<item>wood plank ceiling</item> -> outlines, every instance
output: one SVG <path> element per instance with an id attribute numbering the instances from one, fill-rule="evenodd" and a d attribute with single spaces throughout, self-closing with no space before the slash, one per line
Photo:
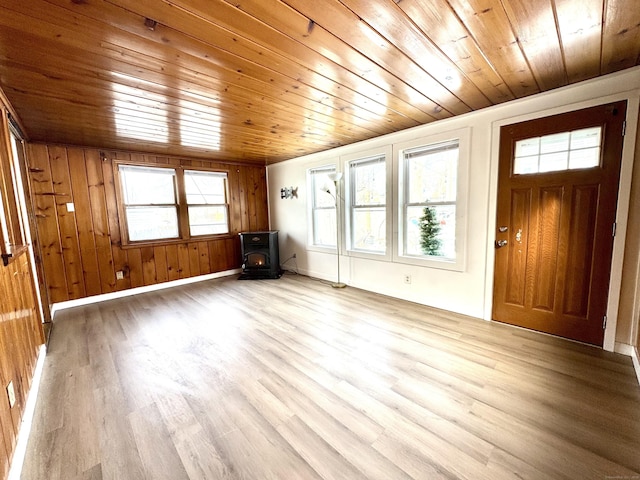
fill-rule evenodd
<path id="1" fill-rule="evenodd" d="M 30 140 L 265 164 L 319 151 L 464 113 L 638 65 L 640 53 L 640 0 L 115 0 L 0 0 L 0 85 L 15 108 Z"/>

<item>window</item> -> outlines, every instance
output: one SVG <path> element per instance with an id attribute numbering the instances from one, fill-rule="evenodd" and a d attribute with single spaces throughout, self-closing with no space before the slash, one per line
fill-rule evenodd
<path id="1" fill-rule="evenodd" d="M 190 232 L 191 236 L 229 233 L 226 199 L 226 173 L 185 170 L 184 178 L 188 211 Z"/>
<path id="2" fill-rule="evenodd" d="M 117 170 L 120 181 L 121 225 L 127 225 L 123 230 L 124 243 L 181 240 L 185 240 L 193 237 L 228 233 L 227 174 L 223 172 L 214 172 L 202 170 L 186 170 L 164 167 L 121 164 L 117 164 Z"/>
<path id="3" fill-rule="evenodd" d="M 466 128 L 400 144 L 394 145 L 394 155 L 397 161 L 398 185 L 397 225 L 398 229 L 397 244 L 393 259 L 398 262 L 461 271 L 465 268 L 466 220 L 466 206 L 467 202 L 469 149 L 471 129 Z"/>
<path id="4" fill-rule="evenodd" d="M 385 155 L 379 155 L 374 157 L 349 161 L 349 223 L 348 227 L 349 235 L 349 245 L 351 250 L 365 252 L 382 254 L 386 253 L 387 235 L 387 200 L 386 191 L 387 177 Z"/>
<path id="5" fill-rule="evenodd" d="M 177 194 L 175 177 L 176 173 L 174 169 L 120 165 L 119 169 L 123 195 L 123 200 L 129 241 L 133 242 L 151 240 L 179 238 Z"/>
<path id="6" fill-rule="evenodd" d="M 0 136 L 3 140 L 0 148 L 0 254 L 5 265 L 22 253 L 27 251 L 26 233 L 23 214 L 24 210 L 22 187 L 22 178 L 19 163 L 20 159 L 16 144 L 17 140 L 12 120 L 3 108 L 0 123 Z"/>
<path id="7" fill-rule="evenodd" d="M 337 243 L 336 218 L 336 193 L 334 184 L 329 179 L 328 174 L 336 172 L 335 166 L 325 166 L 308 170 L 311 205 L 311 234 L 310 243 L 315 246 L 335 248 Z"/>
<path id="8" fill-rule="evenodd" d="M 516 142 L 515 149 L 513 174 L 531 174 L 567 170 L 590 168 L 600 166 L 600 158 L 602 135 L 602 126 L 588 128 L 520 140 Z"/>

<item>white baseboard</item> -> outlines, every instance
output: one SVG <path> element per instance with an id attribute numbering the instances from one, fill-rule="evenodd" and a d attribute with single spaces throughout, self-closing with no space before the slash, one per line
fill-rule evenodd
<path id="1" fill-rule="evenodd" d="M 615 345 L 614 352 L 622 354 L 631 357 L 633 362 L 634 368 L 640 385 L 640 353 L 638 350 L 638 348 L 631 345 L 616 342 Z"/>
<path id="2" fill-rule="evenodd" d="M 637 346 L 636 348 L 632 348 L 632 357 L 635 370 L 638 379 L 639 385 L 640 383 L 640 352 Z"/>
<path id="3" fill-rule="evenodd" d="M 40 383 L 46 355 L 46 345 L 41 345 L 31 385 L 17 438 L 17 443 L 13 455 L 7 480 L 20 480 L 28 442 L 31 430 Z"/>
<path id="4" fill-rule="evenodd" d="M 616 353 L 617 353 L 632 357 L 633 355 L 634 347 L 631 345 L 626 344 L 618 342 L 615 342 L 614 351 Z"/>
<path id="5" fill-rule="evenodd" d="M 81 306 L 103 301 L 115 299 L 159 290 L 208 280 L 238 274 L 242 272 L 241 268 L 192 277 L 145 286 L 132 288 L 124 290 L 98 295 L 53 304 L 51 308 L 51 317 L 53 318 L 58 310 Z"/>

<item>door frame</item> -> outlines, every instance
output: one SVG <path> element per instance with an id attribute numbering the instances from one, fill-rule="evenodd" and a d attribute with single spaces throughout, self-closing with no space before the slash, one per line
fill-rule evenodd
<path id="1" fill-rule="evenodd" d="M 500 133 L 501 127 L 512 124 L 582 109 L 623 100 L 627 100 L 626 124 L 625 140 L 623 146 L 616 214 L 616 235 L 614 239 L 611 272 L 607 304 L 607 324 L 604 335 L 603 350 L 616 351 L 616 338 L 617 316 L 620 299 L 625 242 L 628 222 L 632 175 L 638 126 L 638 116 L 640 112 L 640 94 L 636 91 L 602 97 L 506 118 L 493 122 L 491 127 L 489 209 L 486 235 L 484 319 L 491 321 L 493 305 L 493 292 L 495 265 L 495 254 L 494 239 L 496 227 Z"/>

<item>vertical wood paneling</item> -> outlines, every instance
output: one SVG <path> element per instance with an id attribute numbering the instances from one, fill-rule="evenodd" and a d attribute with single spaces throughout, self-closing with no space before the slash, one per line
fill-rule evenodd
<path id="1" fill-rule="evenodd" d="M 252 165 L 231 165 L 217 162 L 121 152 L 115 153 L 83 148 L 39 145 L 30 145 L 31 181 L 42 195 L 36 196 L 35 202 L 39 212 L 38 232 L 44 238 L 42 251 L 48 288 L 53 302 L 57 302 L 233 269 L 241 266 L 238 233 L 242 231 L 268 229 L 266 169 Z M 153 164 L 169 164 L 176 167 L 204 167 L 228 171 L 230 232 L 228 236 L 214 239 L 145 247 L 121 246 L 121 234 L 116 201 L 116 186 L 113 172 L 113 159 Z M 66 202 L 74 202 L 75 213 L 66 212 Z M 124 273 L 123 280 L 115 280 L 117 270 Z M 68 196 L 50 194 L 65 192 Z"/>
<path id="2" fill-rule="evenodd" d="M 231 225 L 239 226 L 239 231 L 243 230 L 242 225 L 242 218 L 240 196 L 240 169 L 234 167 L 229 170 L 228 177 L 229 193 L 230 215 L 230 219 Z"/>
<path id="3" fill-rule="evenodd" d="M 142 247 L 141 250 L 142 265 L 143 275 L 143 281 L 144 285 L 152 285 L 157 283 L 156 270 L 155 260 L 154 255 L 154 247 Z"/>
<path id="4" fill-rule="evenodd" d="M 178 252 L 179 266 L 180 278 L 187 278 L 192 276 L 190 267 L 189 254 L 189 249 L 187 244 L 178 244 Z M 194 273 L 193 276 L 198 275 Z"/>
<path id="5" fill-rule="evenodd" d="M 209 273 L 212 271 L 211 268 L 210 263 L 208 246 L 207 242 L 198 242 L 199 266 L 201 273 Z"/>
<path id="6" fill-rule="evenodd" d="M 240 212 L 241 218 L 241 231 L 256 230 L 256 229 L 251 227 L 250 222 L 248 211 L 247 180 L 247 169 L 241 169 L 239 176 L 239 184 L 238 184 Z"/>
<path id="7" fill-rule="evenodd" d="M 33 287 L 34 280 L 31 273 L 28 255 L 24 254 L 7 266 L 0 266 L 0 290 L 2 297 L 0 304 L 0 363 L 0 381 L 3 389 L 0 405 L 0 478 L 5 478 L 15 446 L 18 432 L 33 374 L 39 347 L 44 340 Z M 16 404 L 10 410 L 4 389 L 11 380 L 13 382 L 16 398 Z"/>
<path id="8" fill-rule="evenodd" d="M 69 162 L 66 147 L 49 147 L 49 158 L 56 208 L 57 220 L 60 234 L 62 255 L 64 262 L 67 280 L 68 298 L 81 298 L 86 296 L 86 292 L 80 251 L 78 230 L 74 211 L 69 211 L 68 205 L 74 202 L 69 171 Z"/>
<path id="9" fill-rule="evenodd" d="M 178 253 L 178 246 L 174 244 L 166 245 L 165 253 L 166 251 L 167 276 L 167 280 L 171 281 L 180 279 L 180 271 Z"/>
<path id="10" fill-rule="evenodd" d="M 168 280 L 169 274 L 167 261 L 166 248 L 165 246 L 158 246 L 153 248 L 154 252 L 153 253 L 155 264 L 156 282 L 159 283 L 165 282 Z"/>
<path id="11" fill-rule="evenodd" d="M 44 341 L 41 317 L 36 295 L 37 289 L 29 252 L 25 250 L 16 255 L 8 265 L 0 264 L 0 479 L 6 478 L 14 451 L 27 397 L 32 383 L 33 375 L 40 346 Z M 55 218 L 55 202 L 52 195 L 35 195 L 35 188 L 26 192 L 27 198 L 32 194 L 34 203 L 50 216 Z M 46 167 L 33 173 L 44 174 L 39 178 L 38 193 L 54 193 L 49 170 Z M 51 254 L 47 260 L 52 264 L 60 264 L 62 256 L 59 248 L 60 242 L 53 241 L 53 246 L 48 245 L 47 252 Z M 0 149 L 6 153 L 10 152 L 10 138 L 6 123 L 3 120 L 0 135 Z M 7 175 L 0 184 L 0 188 L 13 192 L 15 179 Z M 12 382 L 16 397 L 16 402 L 11 408 L 5 388 Z M 9 155 L 0 155 L 0 170 L 9 169 L 12 165 Z M 19 212 L 23 206 L 18 198 L 6 196 L 14 202 L 12 205 L 0 205 L 2 209 L 10 207 Z M 0 109 L 4 119 L 7 112 L 4 92 L 0 90 Z M 47 232 L 49 240 L 58 236 L 57 228 Z M 46 147 L 41 150 L 43 163 L 47 164 Z M 21 171 L 25 173 L 26 167 L 20 160 L 18 165 Z M 45 218 L 36 209 L 38 220 Z M 66 289 L 60 288 L 60 294 L 66 294 Z"/>
<path id="12" fill-rule="evenodd" d="M 120 248 L 121 236 L 117 214 L 117 209 L 115 187 L 113 170 L 110 162 L 102 162 L 102 170 L 104 182 L 105 196 L 107 211 L 114 270 L 123 272 L 127 270 L 128 258 L 127 251 Z M 122 280 L 116 279 L 116 290 L 123 290 L 131 287 L 130 279 L 126 274 Z"/>
<path id="13" fill-rule="evenodd" d="M 132 288 L 139 287 L 144 285 L 143 268 L 143 264 L 142 260 L 141 249 L 137 248 L 138 249 L 132 249 L 128 252 L 129 270 L 128 274 L 130 278 L 131 286 Z"/>
<path id="14" fill-rule="evenodd" d="M 108 218 L 102 169 L 101 160 L 99 152 L 95 150 L 86 150 L 85 157 L 91 209 L 91 215 L 93 220 L 95 240 L 97 250 L 102 293 L 114 292 L 115 288 L 115 272 L 113 268 L 113 262 L 109 232 Z"/>
<path id="15" fill-rule="evenodd" d="M 69 300 L 64 264 L 62 256 L 62 243 L 60 238 L 49 161 L 48 148 L 44 145 L 35 145 L 30 148 L 30 157 L 29 162 L 31 173 L 31 184 L 33 188 L 33 198 L 35 214 L 37 218 L 37 227 L 44 272 L 50 301 L 54 303 Z"/>
<path id="16" fill-rule="evenodd" d="M 196 242 L 192 242 L 188 244 L 189 258 L 189 264 L 191 275 L 192 276 L 200 275 L 202 273 L 200 270 L 198 243 Z"/>
<path id="17" fill-rule="evenodd" d="M 84 151 L 77 149 L 69 149 L 67 157 L 68 158 L 71 184 L 75 209 L 75 214 L 78 242 L 80 246 L 86 294 L 88 296 L 100 294 L 101 290 L 97 252 L 91 212 L 90 208 L 89 191 L 85 166 Z"/>

